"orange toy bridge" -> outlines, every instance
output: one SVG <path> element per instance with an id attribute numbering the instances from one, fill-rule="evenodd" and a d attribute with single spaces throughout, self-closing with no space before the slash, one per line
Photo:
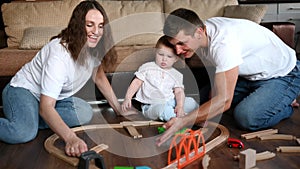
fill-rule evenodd
<path id="1" fill-rule="evenodd" d="M 175 135 L 175 136 L 172 141 L 169 149 L 168 158 L 168 164 L 174 163 L 177 162 L 177 168 L 180 169 L 186 166 L 191 163 L 205 154 L 205 141 L 203 136 L 200 130 L 192 131 L 194 130 L 188 129 L 184 132 L 185 133 Z M 173 146 L 176 152 L 176 159 L 172 160 L 171 159 L 172 152 Z M 201 143 L 202 143 L 202 149 L 197 149 L 199 148 Z M 179 144 L 176 143 L 176 140 L 180 139 L 178 140 L 180 140 Z M 184 152 L 182 155 L 180 153 Z"/>

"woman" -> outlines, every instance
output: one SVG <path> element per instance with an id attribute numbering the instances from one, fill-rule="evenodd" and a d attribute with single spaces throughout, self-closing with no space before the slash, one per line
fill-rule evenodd
<path id="1" fill-rule="evenodd" d="M 108 66 L 116 60 L 112 49 L 110 50 L 113 43 L 106 13 L 101 5 L 97 2 L 93 0 L 88 0 L 80 3 L 74 10 L 68 25 L 60 34 L 52 38 L 50 42 L 43 47 L 37 54 L 32 61 L 23 66 L 12 79 L 3 92 L 3 110 L 6 118 L 0 118 L 0 140 L 13 144 L 28 142 L 36 137 L 38 129 L 50 127 L 53 131 L 65 141 L 65 151 L 68 156 L 79 156 L 84 152 L 88 150 L 86 143 L 75 134 L 69 127 L 76 126 L 87 123 L 91 120 L 93 112 L 91 106 L 83 100 L 72 96 L 87 82 L 93 73 L 93 79 L 100 91 L 101 91 L 117 114 L 121 113 L 121 108 L 113 91 L 111 86 L 104 73 L 103 66 Z"/>

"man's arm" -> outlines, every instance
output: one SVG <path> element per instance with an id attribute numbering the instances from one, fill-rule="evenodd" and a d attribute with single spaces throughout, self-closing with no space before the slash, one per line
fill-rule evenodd
<path id="1" fill-rule="evenodd" d="M 165 128 L 168 129 L 162 136 L 157 139 L 157 145 L 159 146 L 168 139 L 176 132 L 182 128 L 189 125 L 193 125 L 195 123 L 200 123 L 206 121 L 206 120 L 216 116 L 216 115 L 220 114 L 229 109 L 233 98 L 234 91 L 238 76 L 238 66 L 224 72 L 216 73 L 215 78 L 214 85 L 215 83 L 214 90 L 215 88 L 214 94 L 211 99 L 202 105 L 196 110 L 183 117 L 179 117 L 173 118 L 164 125 Z"/>
<path id="2" fill-rule="evenodd" d="M 233 97 L 236 84 L 238 77 L 238 66 L 227 71 L 218 73 L 215 74 L 214 84 L 215 84 L 213 89 L 214 89 L 212 97 L 209 101 L 200 106 L 197 113 L 197 117 L 196 122 L 202 122 L 206 120 L 206 119 L 210 119 L 214 117 L 219 114 L 223 114 L 222 113 L 230 108 Z"/>

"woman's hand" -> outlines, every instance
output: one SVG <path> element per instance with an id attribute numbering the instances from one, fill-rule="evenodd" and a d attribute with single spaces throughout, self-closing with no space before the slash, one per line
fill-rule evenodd
<path id="1" fill-rule="evenodd" d="M 66 144 L 65 149 L 66 154 L 69 156 L 75 156 L 79 157 L 82 153 L 88 150 L 87 147 L 86 143 L 78 137 L 77 136 L 66 124 L 62 119 L 58 113 L 55 108 L 56 100 L 48 96 L 42 94 L 40 98 L 40 112 L 39 112 L 41 116 L 49 126 L 58 136 L 64 140 Z"/>
<path id="2" fill-rule="evenodd" d="M 88 151 L 87 145 L 86 144 L 83 140 L 78 137 L 78 136 L 75 135 L 73 136 L 67 140 L 65 141 L 66 145 L 65 147 L 65 151 L 68 156 L 71 156 L 76 157 L 74 156 L 80 157 L 81 154 L 87 151 Z"/>

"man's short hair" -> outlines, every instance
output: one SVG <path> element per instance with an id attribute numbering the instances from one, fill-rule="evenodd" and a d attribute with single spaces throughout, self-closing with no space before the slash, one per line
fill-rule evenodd
<path id="1" fill-rule="evenodd" d="M 204 25 L 202 21 L 199 17 L 194 11 L 187 9 L 183 8 L 179 8 L 170 13 L 166 19 L 163 30 L 164 34 L 171 37 L 175 37 L 179 32 L 179 31 L 183 30 L 186 35 L 193 35 L 198 27 L 200 27 L 204 28 Z"/>

